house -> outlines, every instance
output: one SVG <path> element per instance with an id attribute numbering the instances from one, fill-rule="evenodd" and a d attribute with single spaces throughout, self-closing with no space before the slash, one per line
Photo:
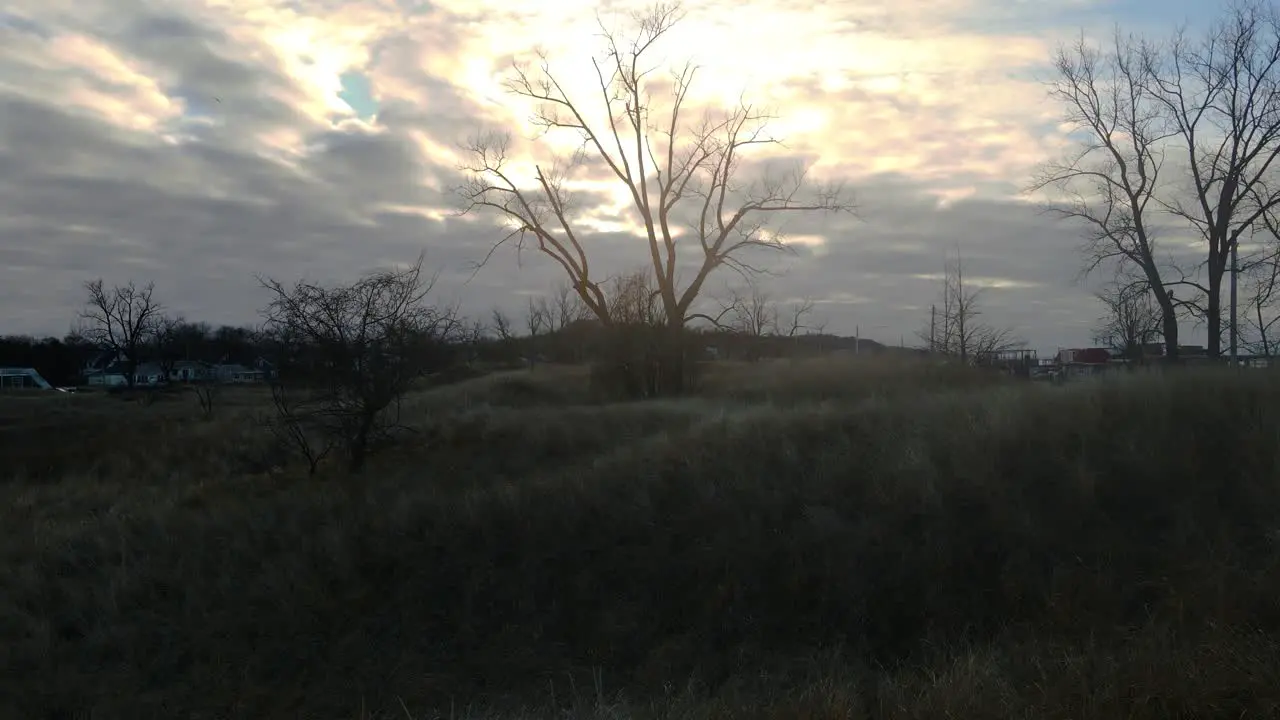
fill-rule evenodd
<path id="1" fill-rule="evenodd" d="M 174 382 L 200 382 L 207 381 L 213 378 L 213 365 L 199 361 L 183 360 L 174 363 L 169 373 L 169 381 Z"/>
<path id="2" fill-rule="evenodd" d="M 126 357 L 123 353 L 116 353 L 109 351 L 104 351 L 90 360 L 83 371 L 86 384 L 93 386 L 103 386 L 108 387 L 123 386 L 128 384 L 125 365 Z"/>
<path id="3" fill-rule="evenodd" d="M 218 382 L 227 383 L 255 383 L 265 381 L 267 373 L 262 369 L 254 368 L 239 364 L 217 364 L 213 368 L 214 377 Z"/>
<path id="4" fill-rule="evenodd" d="M 151 362 L 145 362 L 138 365 L 134 371 L 134 384 L 140 386 L 155 386 L 164 384 L 169 380 L 163 368 L 160 364 Z"/>
<path id="5" fill-rule="evenodd" d="M 26 388 L 35 389 L 54 389 L 34 368 L 0 367 L 0 389 Z"/>

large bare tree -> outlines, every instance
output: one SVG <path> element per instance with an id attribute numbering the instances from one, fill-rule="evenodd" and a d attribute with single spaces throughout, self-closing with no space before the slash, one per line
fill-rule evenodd
<path id="1" fill-rule="evenodd" d="M 1072 45 L 1059 47 L 1054 59 L 1056 78 L 1049 83 L 1050 95 L 1065 107 L 1064 119 L 1074 132 L 1086 138 L 1067 159 L 1044 164 L 1031 189 L 1055 188 L 1063 194 L 1063 201 L 1048 206 L 1050 213 L 1080 223 L 1084 236 L 1085 274 L 1114 261 L 1133 266 L 1144 279 L 1160 310 L 1167 357 L 1175 361 L 1178 356 L 1178 303 L 1167 278 L 1169 268 L 1157 251 L 1154 215 L 1162 208 L 1156 197 L 1164 163 L 1165 141 L 1173 135 L 1159 112 L 1159 104 L 1147 71 L 1150 48 L 1140 40 L 1116 31 L 1105 51 L 1091 47 L 1082 36 Z"/>
<path id="2" fill-rule="evenodd" d="M 1255 231 L 1267 213 L 1280 205 L 1280 185 L 1276 181 L 1276 159 L 1280 154 L 1280 16 L 1268 0 L 1235 0 L 1214 24 L 1196 36 L 1181 28 L 1166 42 L 1153 42 L 1117 31 L 1105 54 L 1088 47 L 1083 40 L 1057 54 L 1057 78 L 1051 85 L 1052 94 L 1068 108 L 1068 121 L 1090 138 L 1071 161 L 1047 167 L 1037 187 L 1052 184 L 1068 189 L 1072 203 L 1060 214 L 1083 221 L 1089 229 L 1088 267 L 1116 257 L 1140 269 L 1162 314 L 1162 332 L 1170 358 L 1177 358 L 1177 315 L 1184 312 L 1207 325 L 1210 356 L 1221 355 L 1223 335 L 1223 282 L 1232 272 L 1232 260 L 1245 236 Z M 1157 215 L 1198 235 L 1205 242 L 1203 260 L 1195 267 L 1179 267 L 1156 254 L 1153 229 Z M 1161 174 L 1167 160 L 1179 169 Z"/>
<path id="3" fill-rule="evenodd" d="M 838 187 L 810 187 L 803 171 L 746 183 L 742 177 L 744 156 L 752 147 L 779 143 L 766 132 L 769 115 L 746 103 L 715 116 L 705 112 L 700 120 L 692 120 L 689 98 L 697 68 L 689 63 L 671 73 L 665 107 L 654 101 L 653 55 L 661 40 L 682 18 L 679 4 L 659 5 L 633 17 L 634 33 L 628 38 L 604 28 L 605 57 L 592 60 L 597 88 L 594 99 L 570 96 L 544 54 L 536 73 L 518 67 L 506 88 L 515 95 L 539 103 L 532 121 L 545 130 L 575 134 L 582 143 L 577 153 L 550 166 L 536 165 L 532 180 L 514 175 L 509 160 L 509 136 L 489 135 L 469 142 L 468 182 L 459 189 L 465 212 L 488 210 L 505 220 L 510 232 L 491 249 L 513 240 L 521 247 L 531 239 L 539 252 L 557 262 L 589 311 L 606 326 L 614 323 L 607 284 L 593 264 L 585 226 L 581 225 L 569 181 L 586 166 L 601 167 L 625 189 L 643 233 L 659 307 L 667 327 L 682 328 L 709 275 L 724 265 L 747 274 L 757 272 L 745 253 L 753 249 L 787 250 L 784 239 L 769 229 L 769 221 L 777 215 L 811 211 L 853 211 Z M 687 253 L 697 266 L 688 283 L 681 286 L 678 270 Z"/>
<path id="4" fill-rule="evenodd" d="M 1189 192 L 1179 187 L 1163 204 L 1170 212 L 1190 223 L 1205 241 L 1204 284 L 1186 281 L 1202 293 L 1187 307 L 1207 323 L 1210 356 L 1220 355 L 1222 335 L 1222 285 L 1230 267 L 1232 253 L 1268 212 L 1280 203 L 1280 184 L 1275 183 L 1276 159 L 1280 154 L 1280 18 L 1274 5 L 1264 0 L 1238 0 L 1227 7 L 1225 14 L 1199 38 L 1179 30 L 1164 51 L 1146 53 L 1146 72 L 1166 127 L 1175 134 L 1189 175 Z"/>
<path id="5" fill-rule="evenodd" d="M 101 279 L 85 282 L 88 299 L 86 307 L 80 314 L 82 324 L 79 334 L 102 350 L 110 351 L 123 366 L 127 385 L 132 388 L 136 380 L 134 372 L 163 312 L 163 307 L 154 297 L 154 282 L 140 287 L 132 281 L 125 285 L 107 288 Z"/>

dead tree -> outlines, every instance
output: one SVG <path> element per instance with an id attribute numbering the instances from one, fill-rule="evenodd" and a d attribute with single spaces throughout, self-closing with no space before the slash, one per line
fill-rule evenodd
<path id="1" fill-rule="evenodd" d="M 1146 359 L 1146 345 L 1159 340 L 1162 326 L 1160 310 L 1153 300 L 1149 289 L 1144 280 L 1140 278 L 1120 276 L 1094 295 L 1105 308 L 1105 313 L 1098 318 L 1098 324 L 1094 333 L 1094 341 L 1107 347 L 1121 350 L 1125 358 L 1132 363 L 1142 363 Z"/>
<path id="2" fill-rule="evenodd" d="M 290 288 L 273 279 L 259 279 L 274 297 L 263 313 L 266 330 L 275 336 L 291 361 L 283 365 L 272 384 L 277 416 L 272 428 L 307 458 L 313 472 L 322 457 L 335 448 L 343 451 L 349 471 L 361 471 L 369 454 L 404 427 L 399 420 L 400 400 L 416 380 L 446 363 L 445 345 L 459 336 L 463 328 L 454 309 L 433 307 L 426 302 L 435 278 L 423 278 L 421 256 L 409 268 L 376 272 L 350 285 L 325 286 L 301 280 Z"/>
<path id="3" fill-rule="evenodd" d="M 820 322 L 813 324 L 810 318 L 815 308 L 815 304 L 812 298 L 805 297 L 789 304 L 785 315 L 779 314 L 777 329 L 778 334 L 792 339 L 802 332 L 822 332 L 826 323 Z"/>
<path id="4" fill-rule="evenodd" d="M 651 276 L 644 269 L 616 275 L 609 281 L 607 294 L 605 295 L 608 312 L 615 325 L 651 327 L 657 327 L 663 324 L 664 318 L 660 301 L 661 291 L 655 285 Z"/>
<path id="5" fill-rule="evenodd" d="M 552 294 L 548 308 L 552 332 L 562 331 L 581 321 L 591 318 L 591 313 L 571 284 L 566 282 L 558 285 Z"/>
<path id="6" fill-rule="evenodd" d="M 183 354 L 183 331 L 187 324 L 183 318 L 161 315 L 156 318 L 150 333 L 150 342 L 152 355 L 159 366 L 163 377 L 166 381 L 172 378 L 175 365 Z"/>
<path id="7" fill-rule="evenodd" d="M 202 377 L 191 382 L 204 419 L 211 419 L 218 401 L 221 395 L 221 384 L 216 378 L 208 377 Z"/>
<path id="8" fill-rule="evenodd" d="M 757 283 L 750 283 L 745 290 L 733 289 L 729 299 L 722 307 L 727 316 L 723 325 L 730 331 L 753 338 L 760 338 L 779 333 L 779 311 L 776 303 Z"/>
<path id="9" fill-rule="evenodd" d="M 510 318 L 499 308 L 494 308 L 491 312 L 491 321 L 490 326 L 497 340 L 500 342 L 508 343 L 514 339 L 514 335 Z"/>
<path id="10" fill-rule="evenodd" d="M 1280 228 L 1269 211 L 1264 217 L 1264 225 L 1267 229 L 1262 249 L 1254 253 L 1248 262 L 1241 266 L 1240 271 L 1244 279 L 1243 291 L 1243 310 L 1240 327 L 1243 332 L 1240 338 L 1246 350 L 1253 354 L 1271 357 L 1277 350 L 1276 326 L 1280 319 Z"/>
<path id="11" fill-rule="evenodd" d="M 1187 309 L 1207 323 L 1209 356 L 1220 355 L 1223 331 L 1222 284 L 1230 269 L 1232 250 L 1259 225 L 1264 215 L 1280 205 L 1280 186 L 1275 183 L 1276 158 L 1280 155 L 1280 17 L 1272 3 L 1255 0 L 1232 3 L 1224 16 L 1199 38 L 1190 38 L 1184 30 L 1176 33 L 1166 49 L 1144 52 L 1144 70 L 1164 128 L 1176 137 L 1176 151 L 1188 168 L 1190 198 L 1179 186 L 1160 202 L 1167 211 L 1191 224 L 1205 242 L 1204 284 L 1186 278 L 1180 282 L 1200 292 L 1186 303 Z"/>
<path id="12" fill-rule="evenodd" d="M 592 316 L 578 295 L 568 283 L 561 283 L 555 287 L 549 295 L 543 295 L 529 300 L 528 321 L 531 335 L 546 334 L 545 340 L 534 343 L 561 361 L 577 362 L 582 359 L 580 324 Z M 540 328 L 539 333 L 534 333 L 535 324 Z"/>
<path id="13" fill-rule="evenodd" d="M 994 327 L 982 321 L 981 299 L 984 289 L 971 287 L 965 279 L 965 266 L 962 258 L 958 256 L 947 260 L 938 299 L 929 329 L 920 333 L 920 337 L 927 342 L 930 351 L 954 358 L 962 365 L 974 364 L 991 355 L 1015 349 L 1026 344 L 1015 337 L 1011 329 Z"/>
<path id="14" fill-rule="evenodd" d="M 1259 266 L 1257 271 L 1249 276 L 1246 285 L 1246 301 L 1245 305 L 1247 312 L 1243 325 L 1245 347 L 1250 353 L 1270 357 L 1277 351 L 1277 340 L 1275 328 L 1280 318 L 1280 266 L 1274 262 Z"/>
<path id="15" fill-rule="evenodd" d="M 652 65 L 661 40 L 681 18 L 679 5 L 660 5 L 632 18 L 637 28 L 629 40 L 602 26 L 606 53 L 592 62 L 598 90 L 595 108 L 584 98 L 571 98 L 543 54 L 537 73 L 518 67 L 506 87 L 511 93 L 539 104 L 532 120 L 546 132 L 570 133 L 583 143 L 573 156 L 548 166 L 535 165 L 532 181 L 512 174 L 509 136 L 490 135 L 472 140 L 467 147 L 472 160 L 463 167 L 471 179 L 459 189 L 463 212 L 491 211 L 504 221 L 509 232 L 493 246 L 481 265 L 502 245 L 514 240 L 520 249 L 531 240 L 539 252 L 557 263 L 589 311 L 605 326 L 614 323 L 604 281 L 591 264 L 592 252 L 568 183 L 589 162 L 606 168 L 631 198 L 632 218 L 643 230 L 646 253 L 666 326 L 682 329 L 710 274 L 725 265 L 746 275 L 758 272 L 745 254 L 754 249 L 788 250 L 784 237 L 768 230 L 769 220 L 781 214 L 814 211 L 852 211 L 838 187 L 807 187 L 805 170 L 751 182 L 742 177 L 744 155 L 754 147 L 779 143 L 766 132 L 770 116 L 748 104 L 690 123 L 686 103 L 697 69 L 689 63 L 672 73 L 666 107 L 653 100 Z M 677 275 L 684 253 L 693 254 L 696 268 L 682 288 Z M 597 114 L 608 121 L 595 122 Z"/>
<path id="16" fill-rule="evenodd" d="M 526 330 L 529 337 L 535 339 L 547 332 L 552 326 L 552 312 L 546 297 L 531 297 L 527 299 L 526 319 Z"/>
<path id="17" fill-rule="evenodd" d="M 140 287 L 131 282 L 126 285 L 106 289 L 102 279 L 85 282 L 88 297 L 87 308 L 81 312 L 82 327 L 78 330 L 82 337 L 115 356 L 123 367 L 127 385 L 131 388 L 135 386 L 135 370 L 142 354 L 163 311 L 163 307 L 154 297 L 154 282 Z"/>
<path id="18" fill-rule="evenodd" d="M 803 331 L 810 329 L 807 322 L 814 309 L 814 302 L 807 297 L 784 306 L 753 280 L 741 288 L 731 288 L 728 297 L 720 302 L 719 310 L 714 316 L 704 313 L 694 313 L 689 317 L 707 321 L 718 330 L 728 332 L 745 340 L 748 345 L 747 358 L 754 360 L 760 357 L 764 338 L 793 338 Z"/>

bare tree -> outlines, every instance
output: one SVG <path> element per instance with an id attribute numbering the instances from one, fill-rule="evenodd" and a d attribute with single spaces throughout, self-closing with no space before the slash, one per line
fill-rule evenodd
<path id="1" fill-rule="evenodd" d="M 192 383 L 196 396 L 202 412 L 202 417 L 207 420 L 212 418 L 217 402 L 221 395 L 221 385 L 215 378 L 205 377 L 196 379 Z"/>
<path id="2" fill-rule="evenodd" d="M 932 320 L 928 331 L 920 334 L 932 352 L 954 357 L 962 364 L 974 364 L 987 356 L 1021 347 L 1024 343 L 1015 337 L 1012 329 L 992 327 L 981 320 L 982 310 L 980 304 L 983 288 L 974 288 L 967 284 L 963 259 L 957 255 L 954 259 L 947 259 L 939 297 L 940 311 Z"/>
<path id="3" fill-rule="evenodd" d="M 489 328 L 496 343 L 499 354 L 503 362 L 515 362 L 519 358 L 514 327 L 511 319 L 500 308 L 493 308 L 491 312 L 491 319 Z"/>
<path id="4" fill-rule="evenodd" d="M 1162 326 L 1160 313 L 1144 280 L 1137 278 L 1121 276 L 1094 295 L 1106 308 L 1105 314 L 1098 318 L 1098 325 L 1094 334 L 1095 342 L 1120 350 L 1131 363 L 1142 363 L 1145 358 L 1145 345 L 1159 340 Z"/>
<path id="5" fill-rule="evenodd" d="M 630 325 L 646 327 L 657 327 L 663 324 L 663 316 L 660 304 L 660 289 L 656 288 L 651 275 L 642 269 L 627 273 L 622 273 L 610 279 L 605 296 L 607 309 L 613 324 L 625 326 Z"/>
<path id="6" fill-rule="evenodd" d="M 1244 311 L 1241 325 L 1243 346 L 1250 353 L 1271 357 L 1277 350 L 1276 326 L 1280 319 L 1280 228 L 1271 217 L 1271 213 L 1267 213 L 1265 219 L 1268 241 L 1240 270 L 1244 277 Z"/>
<path id="7" fill-rule="evenodd" d="M 776 302 L 757 283 L 749 283 L 746 289 L 733 289 L 727 302 L 723 303 L 721 315 L 726 316 L 723 322 L 718 324 L 732 331 L 754 338 L 759 338 L 778 333 L 779 314 Z"/>
<path id="8" fill-rule="evenodd" d="M 117 356 L 125 371 L 127 385 L 131 388 L 135 385 L 135 370 L 163 308 L 154 297 L 154 283 L 138 286 L 131 282 L 126 285 L 106 289 L 102 279 L 85 282 L 88 297 L 87 308 L 79 314 L 83 324 L 80 335 L 100 348 Z"/>
<path id="9" fill-rule="evenodd" d="M 637 28 L 629 41 L 603 27 L 606 57 L 593 60 L 601 111 L 608 122 L 593 123 L 588 103 L 569 95 L 543 55 L 537 74 L 518 67 L 506 88 L 515 95 L 541 103 L 532 120 L 546 131 L 564 131 L 578 135 L 583 145 L 571 158 L 548 167 L 536 166 L 532 185 L 510 174 L 508 137 L 486 136 L 469 142 L 470 163 L 463 167 L 472 177 L 459 191 L 466 211 L 495 211 L 511 230 L 492 250 L 514 238 L 520 248 L 532 237 L 538 250 L 558 264 L 589 311 L 606 326 L 616 322 L 604 282 L 593 272 L 584 229 L 577 224 L 575 198 L 566 187 L 570 178 L 593 158 L 625 187 L 644 232 L 658 304 L 667 327 L 682 328 L 709 275 L 725 264 L 743 273 L 755 273 L 743 254 L 754 248 L 786 250 L 786 241 L 766 228 L 771 215 L 809 211 L 853 211 L 837 187 L 806 189 L 805 172 L 798 171 L 785 178 L 768 178 L 745 187 L 741 177 L 743 154 L 753 146 L 779 143 L 765 132 L 770 116 L 745 103 L 716 117 L 688 124 L 685 106 L 697 69 L 689 63 L 672 73 L 668 106 L 664 110 L 652 102 L 650 54 L 682 16 L 679 4 L 657 6 L 633 18 Z M 689 245 L 701 259 L 690 281 L 681 288 L 677 279 L 681 248 Z M 691 239 L 682 238 L 677 231 L 684 223 L 691 229 Z"/>
<path id="10" fill-rule="evenodd" d="M 341 448 L 352 473 L 361 470 L 369 453 L 399 428 L 399 402 L 415 380 L 446 362 L 442 347 L 460 335 L 463 327 L 454 309 L 431 307 L 426 301 L 435 279 L 422 276 L 423 256 L 406 269 L 378 271 L 352 284 L 329 287 L 301 280 L 290 288 L 273 279 L 260 279 L 274 297 L 263 313 L 266 327 L 294 357 L 287 374 L 284 367 L 272 385 L 278 418 L 272 427 L 306 456 L 313 471 L 321 458 L 333 449 Z"/>
<path id="11" fill-rule="evenodd" d="M 814 301 L 809 296 L 789 304 L 786 315 L 780 315 L 777 327 L 778 334 L 788 337 L 795 337 L 803 331 L 808 332 L 820 332 L 825 327 L 825 323 L 819 322 L 815 324 L 810 319 L 815 307 Z"/>
<path id="12" fill-rule="evenodd" d="M 552 311 L 546 297 L 528 297 L 526 313 L 526 329 L 529 337 L 536 339 L 553 327 L 552 320 Z"/>
<path id="13" fill-rule="evenodd" d="M 816 308 L 812 298 L 805 297 L 785 305 L 775 299 L 756 282 L 752 279 L 742 288 L 730 288 L 728 297 L 720 302 L 718 312 L 714 316 L 704 313 L 694 313 L 689 317 L 705 320 L 719 330 L 726 330 L 752 337 L 778 336 L 793 337 L 804 331 L 818 329 L 810 324 L 810 317 Z"/>
<path id="14" fill-rule="evenodd" d="M 499 308 L 494 308 L 491 312 L 491 321 L 490 326 L 497 340 L 501 342 L 509 342 L 514 339 L 514 334 L 510 318 Z"/>
<path id="15" fill-rule="evenodd" d="M 534 344 L 554 356 L 560 361 L 577 362 L 582 357 L 580 322 L 590 319 L 591 313 L 568 282 L 558 285 L 548 294 L 530 300 L 529 315 L 531 334 L 534 323 L 540 323 L 541 331 L 549 336 L 544 340 Z"/>
<path id="16" fill-rule="evenodd" d="M 565 282 L 558 285 L 553 292 L 550 299 L 549 312 L 552 332 L 559 332 L 577 323 L 591 317 L 590 309 L 583 302 L 570 283 Z"/>
<path id="17" fill-rule="evenodd" d="M 1280 154 L 1280 17 L 1271 2 L 1245 0 L 1231 3 L 1224 16 L 1200 38 L 1189 38 L 1185 31 L 1177 31 L 1165 52 L 1149 51 L 1144 56 L 1144 70 L 1152 87 L 1151 97 L 1159 103 L 1164 126 L 1175 135 L 1190 178 L 1190 199 L 1174 194 L 1161 203 L 1170 213 L 1191 223 L 1207 245 L 1204 284 L 1185 279 L 1182 283 L 1201 291 L 1186 307 L 1207 323 L 1210 356 L 1220 355 L 1222 336 L 1222 282 L 1241 237 L 1253 230 L 1267 212 L 1280 205 L 1280 188 L 1274 181 L 1275 160 Z"/>
<path id="18" fill-rule="evenodd" d="M 1178 317 L 1176 301 L 1165 276 L 1169 270 L 1158 255 L 1152 216 L 1161 206 L 1155 199 L 1164 160 L 1163 142 L 1173 135 L 1159 113 L 1159 104 L 1147 67 L 1151 50 L 1145 43 L 1116 31 L 1105 53 L 1089 46 L 1082 36 L 1074 45 L 1059 47 L 1054 62 L 1057 78 L 1049 83 L 1050 95 L 1065 107 L 1065 122 L 1076 132 L 1088 136 L 1075 153 L 1063 161 L 1044 164 L 1031 189 L 1057 188 L 1065 197 L 1064 201 L 1047 209 L 1063 219 L 1077 221 L 1084 231 L 1085 274 L 1112 260 L 1130 264 L 1140 272 L 1161 311 L 1162 331 L 1167 347 L 1166 355 L 1173 361 L 1178 358 Z"/>
<path id="19" fill-rule="evenodd" d="M 183 354 L 182 340 L 184 340 L 183 329 L 187 324 L 183 318 L 164 315 L 156 316 L 151 332 L 150 343 L 152 347 L 152 353 L 156 363 L 160 366 L 162 376 L 167 380 L 173 376 L 174 367 Z"/>

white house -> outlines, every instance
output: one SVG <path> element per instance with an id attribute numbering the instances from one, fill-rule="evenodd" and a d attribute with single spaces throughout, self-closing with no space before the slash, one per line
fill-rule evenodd
<path id="1" fill-rule="evenodd" d="M 89 362 L 84 369 L 83 373 L 87 384 L 93 386 L 102 386 L 109 387 L 128 385 L 124 364 L 125 355 L 108 352 L 103 352 Z"/>

